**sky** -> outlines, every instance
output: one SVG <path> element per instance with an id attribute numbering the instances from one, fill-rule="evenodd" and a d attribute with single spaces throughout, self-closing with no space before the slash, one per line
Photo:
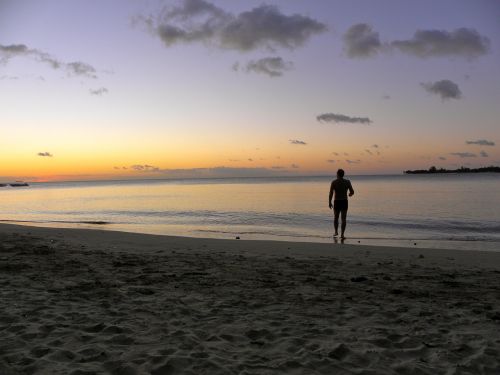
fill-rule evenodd
<path id="1" fill-rule="evenodd" d="M 176 1 L 144 0 L 0 0 L 0 183 L 15 180 L 38 181 L 112 179 L 313 175 L 334 174 L 339 167 L 345 169 L 347 175 L 400 173 L 408 169 L 475 167 L 500 165 L 500 6 L 498 0 L 377 0 L 274 0 L 182 0 Z"/>

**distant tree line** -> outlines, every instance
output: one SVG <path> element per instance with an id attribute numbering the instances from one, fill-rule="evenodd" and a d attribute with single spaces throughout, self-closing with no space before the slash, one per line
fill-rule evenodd
<path id="1" fill-rule="evenodd" d="M 447 173 L 474 173 L 489 172 L 493 172 L 500 173 L 500 167 L 496 166 L 483 167 L 479 168 L 467 168 L 462 166 L 458 169 L 450 170 L 442 168 L 438 169 L 434 166 L 432 166 L 427 170 L 407 170 L 403 173 L 408 174 L 424 174 Z"/>

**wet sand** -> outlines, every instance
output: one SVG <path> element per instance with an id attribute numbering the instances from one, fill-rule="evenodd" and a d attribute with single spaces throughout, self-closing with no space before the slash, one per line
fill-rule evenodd
<path id="1" fill-rule="evenodd" d="M 500 374 L 500 253 L 489 252 L 360 246 L 333 244 L 201 239 L 147 235 L 91 230 L 39 228 L 0 224 L 0 374 L 326 374 Z"/>

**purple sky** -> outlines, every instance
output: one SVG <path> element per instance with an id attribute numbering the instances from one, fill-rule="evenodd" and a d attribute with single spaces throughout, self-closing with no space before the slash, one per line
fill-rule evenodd
<path id="1" fill-rule="evenodd" d="M 353 173 L 400 173 L 402 169 L 441 167 L 500 165 L 500 21 L 499 1 L 315 1 L 299 0 L 277 1 L 105 1 L 48 1 L 0 0 L 0 99 L 3 103 L 0 115 L 0 179 L 67 179 L 234 175 L 328 174 L 342 166 Z"/>

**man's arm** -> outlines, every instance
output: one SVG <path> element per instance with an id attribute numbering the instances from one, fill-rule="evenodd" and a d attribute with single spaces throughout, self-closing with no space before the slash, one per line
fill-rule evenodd
<path id="1" fill-rule="evenodd" d="M 334 182 L 332 181 L 329 194 L 329 208 L 331 209 L 333 207 L 332 202 L 333 193 L 334 189 Z"/>
<path id="2" fill-rule="evenodd" d="M 348 185 L 349 192 L 349 196 L 353 196 L 354 194 L 354 190 L 353 190 L 351 182 L 349 180 L 349 187 Z"/>

